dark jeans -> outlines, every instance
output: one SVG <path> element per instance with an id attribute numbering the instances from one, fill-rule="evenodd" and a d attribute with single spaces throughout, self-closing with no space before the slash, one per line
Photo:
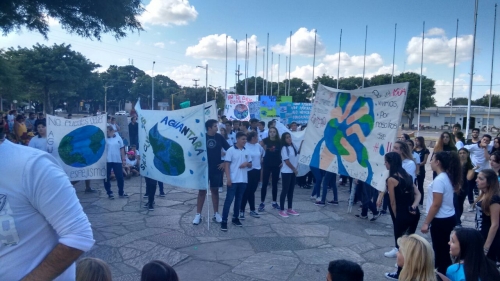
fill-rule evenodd
<path id="1" fill-rule="evenodd" d="M 468 195 L 467 193 L 468 200 L 470 204 L 473 204 L 474 200 L 474 190 L 477 190 L 477 186 L 476 181 L 478 174 L 479 173 L 475 173 L 474 178 L 470 181 L 468 181 Z"/>
<path id="2" fill-rule="evenodd" d="M 160 194 L 164 194 L 164 186 L 163 182 L 159 181 L 157 181 L 157 182 L 159 189 Z M 145 195 L 149 195 L 147 188 L 146 191 Z M 156 191 L 156 190 L 155 188 L 155 193 Z M 155 186 L 156 187 L 156 183 Z"/>
<path id="3" fill-rule="evenodd" d="M 419 205 L 423 205 L 424 195 L 424 188 L 425 172 L 420 171 L 420 173 L 421 174 L 417 175 L 417 186 L 419 191 L 421 195 L 421 199 L 420 200 Z"/>
<path id="4" fill-rule="evenodd" d="M 390 198 L 388 194 L 388 192 L 386 192 L 383 199 L 383 204 L 382 209 L 383 211 L 387 211 L 387 209 L 390 203 Z"/>
<path id="5" fill-rule="evenodd" d="M 231 186 L 227 186 L 227 190 L 225 202 L 224 203 L 222 217 L 222 221 L 227 222 L 228 218 L 229 210 L 234 199 L 233 214 L 233 218 L 238 218 L 239 216 L 239 211 L 241 206 L 241 202 L 242 198 L 247 186 L 247 183 L 232 183 L 232 185 Z"/>
<path id="6" fill-rule="evenodd" d="M 264 166 L 263 169 L 263 176 L 261 192 L 261 202 L 265 202 L 265 200 L 267 192 L 267 187 L 269 182 L 269 178 L 272 173 L 272 201 L 275 202 L 277 201 L 277 186 L 279 178 L 280 171 L 280 167 L 278 166 Z"/>
<path id="7" fill-rule="evenodd" d="M 146 193 L 148 196 L 148 203 L 151 207 L 154 201 L 154 195 L 155 197 L 157 181 L 153 179 L 146 177 L 145 176 L 146 184 Z"/>
<path id="8" fill-rule="evenodd" d="M 440 273 L 445 274 L 448 267 L 452 264 L 449 253 L 449 247 L 448 243 L 450 238 L 450 235 L 456 224 L 456 220 L 455 215 L 447 218 L 434 218 L 431 223 L 430 230 L 431 237 L 432 241 L 432 246 L 434 250 L 435 254 L 435 266 Z"/>
<path id="9" fill-rule="evenodd" d="M 107 165 L 107 177 L 104 181 L 104 186 L 106 191 L 108 195 L 113 194 L 111 190 L 110 175 L 111 177 L 111 170 L 113 170 L 117 183 L 118 187 L 118 191 L 119 195 L 123 195 L 124 193 L 124 180 L 122 163 L 112 163 L 108 162 Z"/>
<path id="10" fill-rule="evenodd" d="M 341 180 L 342 180 L 342 184 L 344 185 L 348 182 L 346 181 L 349 180 L 349 187 L 351 188 L 353 183 L 353 179 L 352 177 L 344 176 L 340 176 Z"/>
<path id="11" fill-rule="evenodd" d="M 459 194 L 453 193 L 453 201 L 455 210 L 456 224 L 456 225 L 460 225 L 462 224 L 461 219 L 462 213 L 463 215 L 464 206 L 464 202 L 467 196 L 467 189 L 463 190 L 461 190 L 460 189 Z"/>
<path id="12" fill-rule="evenodd" d="M 323 179 L 323 192 L 321 202 L 326 202 L 326 198 L 328 189 L 328 187 L 331 187 L 333 189 L 334 197 L 333 201 L 338 201 L 338 197 L 337 188 L 336 178 L 337 174 L 330 172 L 325 172 L 325 175 Z"/>
<path id="13" fill-rule="evenodd" d="M 310 185 L 312 184 L 314 177 L 312 172 L 310 171 L 306 174 L 307 180 L 307 184 Z"/>
<path id="14" fill-rule="evenodd" d="M 243 211 L 245 210 L 247 202 L 248 202 L 251 211 L 255 211 L 255 192 L 257 188 L 259 180 L 260 180 L 260 169 L 253 169 L 247 172 L 248 176 L 248 182 L 247 187 L 244 194 L 242 198 L 241 206 L 240 210 Z"/>
<path id="15" fill-rule="evenodd" d="M 397 212 L 395 220 L 395 232 L 394 230 L 396 243 L 397 245 L 397 239 L 404 235 L 410 235 L 415 233 L 420 218 L 420 214 L 417 207 L 417 214 L 415 215 L 410 214 L 408 209 L 403 210 L 399 211 L 397 209 Z"/>
<path id="16" fill-rule="evenodd" d="M 371 186 L 363 182 L 359 181 L 358 182 L 357 189 L 362 189 L 362 203 L 363 203 L 362 207 L 361 216 L 367 216 L 368 210 L 368 209 L 374 214 L 372 215 L 377 215 L 378 211 L 376 205 L 376 201 L 378 197 L 378 190 L 377 190 Z"/>
<path id="17" fill-rule="evenodd" d="M 292 209 L 293 195 L 295 184 L 296 177 L 295 173 L 283 173 L 281 174 L 282 180 L 282 189 L 280 197 L 280 206 L 281 210 L 284 210 L 285 197 L 286 198 L 288 199 L 288 209 Z"/>
<path id="18" fill-rule="evenodd" d="M 310 167 L 312 173 L 315 179 L 315 182 L 311 196 L 315 196 L 318 197 L 320 196 L 320 192 L 321 184 L 323 181 L 324 173 L 326 173 L 322 170 L 318 168 L 312 167 Z"/>

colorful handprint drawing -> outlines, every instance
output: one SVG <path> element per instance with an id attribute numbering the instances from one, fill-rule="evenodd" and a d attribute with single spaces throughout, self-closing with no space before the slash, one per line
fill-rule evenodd
<path id="1" fill-rule="evenodd" d="M 367 136 L 370 134 L 374 126 L 374 106 L 372 98 L 354 96 L 349 93 L 337 92 L 335 99 L 334 107 L 330 112 L 330 119 L 327 123 L 324 132 L 324 136 L 318 143 L 315 148 L 311 161 L 311 166 L 320 168 L 326 170 L 336 156 L 338 166 L 338 173 L 342 175 L 349 175 L 349 173 L 344 165 L 343 161 L 351 163 L 357 162 L 362 167 L 367 169 L 367 176 L 365 183 L 371 183 L 373 176 L 373 171 L 369 161 L 369 156 L 367 148 L 363 144 Z M 322 142 L 325 142 L 325 149 L 321 150 Z"/>

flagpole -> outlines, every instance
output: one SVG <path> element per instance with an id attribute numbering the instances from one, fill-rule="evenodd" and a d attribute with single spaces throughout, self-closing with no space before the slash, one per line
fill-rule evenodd
<path id="1" fill-rule="evenodd" d="M 340 35 L 339 52 L 338 63 L 337 80 L 337 89 L 339 88 L 340 72 L 340 66 L 341 54 L 342 38 L 342 30 L 341 28 Z"/>
<path id="2" fill-rule="evenodd" d="M 291 54 L 292 46 L 292 31 L 290 31 L 290 41 L 289 39 L 290 45 L 289 62 L 289 66 L 288 64 L 289 69 L 289 73 L 288 88 L 288 96 L 290 96 L 291 74 L 291 58 L 292 52 Z"/>
<path id="3" fill-rule="evenodd" d="M 420 128 L 421 107 L 421 100 L 422 84 L 423 68 L 424 52 L 424 48 L 425 28 L 425 20 L 423 23 L 422 41 L 421 60 L 420 82 L 419 87 L 419 95 L 418 110 L 417 129 L 417 136 L 419 136 Z"/>
<path id="4" fill-rule="evenodd" d="M 254 95 L 257 95 L 257 70 L 258 54 L 258 48 L 257 45 L 255 49 L 256 57 L 255 62 L 256 62 L 255 66 L 255 70 L 254 85 Z"/>
<path id="5" fill-rule="evenodd" d="M 247 64 L 246 71 L 247 75 L 246 80 L 248 80 L 249 76 L 249 71 L 250 55 L 250 46 L 248 42 L 247 45 Z M 247 86 L 245 87 L 248 87 L 248 83 Z"/>
<path id="6" fill-rule="evenodd" d="M 269 60 L 269 33 L 267 33 L 267 48 L 266 59 L 267 57 L 266 64 L 266 71 L 265 75 L 266 79 L 266 85 L 265 92 L 266 90 L 266 95 L 268 95 L 268 77 L 269 68 L 268 64 Z"/>
<path id="7" fill-rule="evenodd" d="M 225 56 L 226 54 L 225 70 L 225 90 L 227 94 L 227 72 L 228 56 L 228 47 L 227 43 L 228 37 L 226 34 L 226 46 L 225 50 L 226 52 Z"/>
<path id="8" fill-rule="evenodd" d="M 365 73 L 366 59 L 366 54 L 367 38 L 368 26 L 366 26 L 365 37 L 365 41 L 364 54 L 363 67 L 362 88 L 364 88 Z"/>
<path id="9" fill-rule="evenodd" d="M 472 57 L 471 61 L 470 82 L 469 88 L 468 103 L 466 125 L 466 139 L 468 136 L 468 134 L 470 126 L 471 104 L 472 92 L 473 82 L 474 70 L 475 48 L 476 38 L 477 20 L 478 4 L 478 0 L 475 1 L 474 20 L 474 25 L 473 42 Z"/>
<path id="10" fill-rule="evenodd" d="M 314 92 L 314 76 L 315 64 L 316 48 L 317 31 L 318 30 L 315 30 L 315 34 L 314 47 L 313 59 L 312 74 L 312 84 L 311 82 L 312 89 L 313 94 Z"/>
<path id="11" fill-rule="evenodd" d="M 272 92 L 273 84 L 272 86 L 273 80 L 273 52 L 271 52 L 271 76 L 270 91 L 270 95 L 273 95 L 273 90 Z"/>
<path id="12" fill-rule="evenodd" d="M 247 58 L 248 46 L 248 42 L 247 33 L 245 36 L 245 76 L 244 74 L 245 80 L 245 88 L 244 92 L 246 96 L 247 94 Z"/>
<path id="13" fill-rule="evenodd" d="M 459 19 L 457 19 L 456 30 L 455 50 L 454 55 L 454 60 L 452 84 L 452 90 L 450 104 L 450 124 L 451 122 L 453 107 L 454 89 L 455 83 L 456 63 L 457 46 L 458 40 L 458 31 Z"/>
<path id="14" fill-rule="evenodd" d="M 395 83 L 394 82 L 394 75 L 395 61 L 395 57 L 396 43 L 397 27 L 397 22 L 395 25 L 394 38 L 393 55 L 392 72 L 391 80 L 391 84 Z"/>
<path id="15" fill-rule="evenodd" d="M 279 77 L 280 69 L 280 53 L 278 56 L 278 91 L 277 96 L 279 96 L 280 90 L 280 75 Z"/>
<path id="16" fill-rule="evenodd" d="M 492 51 L 491 70 L 490 83 L 489 100 L 488 117 L 487 122 L 487 126 L 486 131 L 488 132 L 489 127 L 489 123 L 491 111 L 492 91 L 492 85 L 494 66 L 494 61 L 495 47 L 496 27 L 496 18 L 497 4 L 495 4 L 494 26 L 493 33 L 493 44 Z"/>
<path id="17" fill-rule="evenodd" d="M 239 75 L 238 68 L 238 45 L 237 47 L 238 43 L 238 41 L 236 38 L 235 42 L 236 40 L 236 55 L 235 72 L 235 94 L 237 94 L 237 90 L 238 76 Z"/>
<path id="18" fill-rule="evenodd" d="M 285 69 L 285 77 L 286 79 L 288 68 L 288 56 L 286 56 L 285 61 L 286 64 Z M 287 82 L 285 78 L 284 85 L 285 97 L 287 94 Z"/>
<path id="19" fill-rule="evenodd" d="M 262 84 L 263 88 L 262 95 L 265 95 L 265 54 L 266 50 L 264 47 L 263 52 L 263 82 Z"/>

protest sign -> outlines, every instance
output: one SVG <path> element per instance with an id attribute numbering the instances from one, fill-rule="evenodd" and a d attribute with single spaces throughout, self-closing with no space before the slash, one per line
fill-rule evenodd
<path id="1" fill-rule="evenodd" d="M 91 179 L 102 179 L 106 178 L 106 128 L 107 120 L 106 115 L 100 115 L 78 119 L 67 119 L 51 115 L 47 115 L 47 151 L 57 159 L 71 181 L 75 181 Z"/>
<path id="2" fill-rule="evenodd" d="M 250 118 L 250 103 L 254 102 L 258 102 L 258 95 L 246 95 L 228 94 L 225 105 L 225 114 L 228 119 L 233 120 L 248 121 Z"/>
<path id="3" fill-rule="evenodd" d="M 349 176 L 363 181 L 381 191 L 385 190 L 385 182 L 388 172 L 384 165 L 384 155 L 391 150 L 397 136 L 397 132 L 405 102 L 408 89 L 408 82 L 399 84 L 385 85 L 349 91 L 345 90 L 340 90 L 319 85 L 314 102 L 307 129 L 307 137 L 304 141 L 299 159 L 299 163 L 305 164 L 342 175 Z"/>

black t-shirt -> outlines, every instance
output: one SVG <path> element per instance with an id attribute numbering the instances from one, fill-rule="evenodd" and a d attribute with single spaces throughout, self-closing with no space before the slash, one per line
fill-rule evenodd
<path id="1" fill-rule="evenodd" d="M 279 139 L 274 141 L 273 141 L 268 137 L 263 140 L 263 142 L 265 145 L 266 149 L 264 159 L 263 161 L 265 166 L 279 166 L 281 163 L 281 143 Z"/>
<path id="2" fill-rule="evenodd" d="M 466 145 L 476 144 L 480 141 L 476 142 L 473 142 L 472 139 L 467 139 L 466 141 Z"/>
<path id="3" fill-rule="evenodd" d="M 207 147 L 207 153 L 209 168 L 209 170 L 216 169 L 217 169 L 217 165 L 218 165 L 224 161 L 220 159 L 222 158 L 221 157 L 222 147 L 225 151 L 226 150 L 230 147 L 228 143 L 224 138 L 223 136 L 217 133 L 213 136 L 209 136 L 208 134 L 206 135 Z"/>
<path id="4" fill-rule="evenodd" d="M 481 205 L 482 201 L 476 203 L 476 219 L 475 217 L 476 225 L 476 229 L 481 232 L 482 235 L 485 240 L 488 236 L 488 233 L 491 226 L 491 216 L 486 215 L 483 211 Z M 500 196 L 496 195 L 494 195 L 491 201 L 490 206 L 494 204 L 500 204 Z M 496 236 L 500 236 L 500 231 L 497 231 Z"/>
<path id="5" fill-rule="evenodd" d="M 423 175 L 425 172 L 425 164 L 423 162 L 426 155 L 430 154 L 430 151 L 426 148 L 424 149 L 419 150 L 421 151 L 415 150 L 413 151 L 415 152 L 419 155 L 419 159 L 421 164 L 419 170 L 420 168 L 420 175 Z"/>
<path id="6" fill-rule="evenodd" d="M 414 200 L 413 185 L 411 175 L 405 179 L 399 176 L 391 176 L 398 181 L 398 185 L 394 189 L 394 194 L 396 202 L 396 211 L 397 215 L 401 214 L 405 216 L 409 214 L 409 207 L 413 205 Z"/>
<path id="7" fill-rule="evenodd" d="M 129 130 L 129 135 L 131 144 L 136 144 L 137 146 L 138 140 L 138 125 L 137 121 L 134 125 L 132 122 L 128 124 Z"/>

